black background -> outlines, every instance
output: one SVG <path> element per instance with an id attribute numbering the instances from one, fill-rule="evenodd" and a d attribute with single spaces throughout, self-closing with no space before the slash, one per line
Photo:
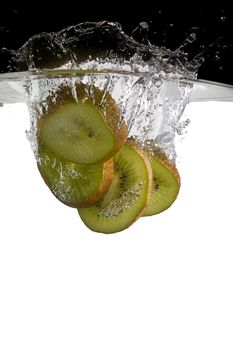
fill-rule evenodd
<path id="1" fill-rule="evenodd" d="M 185 51 L 188 52 L 190 59 L 199 53 L 205 48 L 209 47 L 205 54 L 205 61 L 199 70 L 198 78 L 233 84 L 233 15 L 229 8 L 223 7 L 217 7 L 213 4 L 207 8 L 201 7 L 195 7 L 193 3 L 187 3 L 185 7 L 176 5 L 176 7 L 166 6 L 150 5 L 143 1 L 141 3 L 141 7 L 135 4 L 124 6 L 118 2 L 109 1 L 109 6 L 98 2 L 92 3 L 88 2 L 80 4 L 76 3 L 75 7 L 70 3 L 50 7 L 46 6 L 39 6 L 38 2 L 30 6 L 10 6 L 0 11 L 0 48 L 5 47 L 9 49 L 18 49 L 30 36 L 42 32 L 59 30 L 67 26 L 76 24 L 85 21 L 95 21 L 106 20 L 120 22 L 124 30 L 129 34 L 135 29 L 140 22 L 148 22 L 150 30 L 148 36 L 149 40 L 155 45 L 164 46 L 173 50 L 181 46 L 190 33 L 195 32 L 197 36 L 197 41 L 185 47 Z M 134 32 L 140 41 L 140 30 Z M 209 46 L 214 43 L 211 49 Z"/>

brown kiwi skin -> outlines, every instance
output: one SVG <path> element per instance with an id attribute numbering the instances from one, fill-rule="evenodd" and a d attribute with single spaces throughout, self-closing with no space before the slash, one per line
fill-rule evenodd
<path id="1" fill-rule="evenodd" d="M 141 217 L 142 217 L 144 212 L 151 197 L 153 190 L 153 174 L 150 162 L 148 158 L 146 153 L 141 149 L 137 145 L 130 141 L 128 142 L 127 140 L 126 144 L 127 144 L 139 154 L 143 159 L 146 166 L 147 171 L 148 175 L 148 187 L 146 203 L 142 209 L 134 219 L 129 225 L 120 230 L 116 231 L 106 232 L 98 231 L 94 231 L 100 233 L 104 235 L 114 235 L 117 233 L 125 231 L 128 228 L 132 225 Z M 92 230 L 91 226 L 90 228 L 85 222 L 85 225 L 91 230 Z"/>
<path id="2" fill-rule="evenodd" d="M 71 207 L 72 208 L 80 208 L 89 207 L 93 205 L 102 198 L 102 197 L 108 190 L 112 181 L 114 173 L 114 165 L 113 158 L 110 158 L 110 159 L 103 163 L 103 172 L 102 181 L 100 182 L 98 190 L 90 197 L 86 200 L 81 203 L 68 203 L 64 201 L 56 195 L 56 193 L 50 189 L 50 186 L 48 181 L 41 171 L 39 164 L 37 162 L 37 166 L 42 178 L 54 196 L 61 202 L 67 206 Z M 38 156 L 40 152 L 39 150 L 38 154 Z"/>
<path id="3" fill-rule="evenodd" d="M 179 173 L 176 167 L 175 162 L 170 160 L 167 155 L 162 149 L 158 147 L 154 147 L 153 149 L 152 147 L 152 151 L 146 150 L 148 154 L 149 159 L 156 159 L 172 172 L 172 173 L 175 177 L 179 186 L 181 185 L 181 181 Z"/>
<path id="4" fill-rule="evenodd" d="M 181 181 L 179 173 L 174 163 L 170 160 L 169 160 L 165 154 L 166 153 L 162 153 L 152 156 L 150 156 L 149 159 L 154 159 L 158 160 L 161 163 L 174 175 L 179 186 L 180 188 L 181 184 Z"/>
<path id="5" fill-rule="evenodd" d="M 156 159 L 171 171 L 175 177 L 177 181 L 179 186 L 181 185 L 181 181 L 179 173 L 174 162 L 171 161 L 166 154 L 162 149 L 158 147 L 153 145 L 155 141 L 148 140 L 148 146 L 143 146 L 143 149 L 142 147 L 139 140 L 133 137 L 130 137 L 127 141 L 128 144 L 133 145 L 143 152 L 149 161 L 149 163 L 152 159 Z"/>
<path id="6" fill-rule="evenodd" d="M 148 188 L 147 199 L 144 207 L 141 211 L 137 216 L 134 221 L 134 222 L 140 218 L 143 214 L 149 202 L 152 195 L 153 189 L 153 173 L 149 158 L 148 159 L 148 155 L 132 140 L 128 140 L 127 143 L 131 147 L 142 157 L 145 163 L 147 169 L 148 175 Z"/>
<path id="7" fill-rule="evenodd" d="M 150 159 L 151 160 L 155 159 L 156 160 L 162 164 L 172 173 L 175 178 L 178 185 L 178 191 L 176 196 L 173 200 L 168 206 L 157 213 L 154 213 L 146 214 L 146 207 L 145 209 L 143 217 L 149 217 L 155 215 L 157 215 L 165 211 L 170 208 L 175 201 L 179 193 L 181 182 L 180 176 L 178 171 L 176 168 L 175 164 L 163 155 L 161 158 L 161 155 L 154 155 L 156 156 L 151 156 Z"/>
<path id="8" fill-rule="evenodd" d="M 93 205 L 103 197 L 107 192 L 112 182 L 114 174 L 114 163 L 113 158 L 109 158 L 103 165 L 103 175 L 102 180 L 99 186 L 98 191 L 94 194 L 87 200 L 77 206 L 74 207 L 79 208 L 89 207 Z"/>
<path id="9" fill-rule="evenodd" d="M 175 165 L 175 163 L 168 159 L 168 158 L 165 153 L 161 150 L 157 151 L 152 154 L 154 155 L 150 154 L 149 157 L 150 161 L 154 159 L 161 163 L 165 167 L 172 173 L 176 180 L 179 188 L 178 191 L 176 198 L 171 202 L 169 206 L 165 208 L 158 213 L 152 214 L 145 214 L 144 217 L 151 216 L 161 213 L 166 210 L 170 208 L 176 199 L 178 195 L 180 189 L 181 183 L 181 181 L 179 173 Z"/>
<path id="10" fill-rule="evenodd" d="M 153 145 L 154 141 L 148 140 L 148 146 L 143 147 L 140 145 L 140 141 L 133 137 L 130 137 L 127 142 L 137 148 L 145 155 L 145 157 L 149 163 L 151 170 L 152 179 L 151 184 L 151 192 L 150 196 L 152 195 L 153 191 L 153 173 L 150 161 L 154 159 L 156 160 L 163 164 L 174 176 L 178 184 L 178 185 L 180 189 L 181 183 L 181 179 L 178 171 L 174 162 L 171 161 L 166 154 L 162 149 L 158 147 Z M 146 205 L 143 211 L 142 216 L 146 209 Z M 148 199 L 147 204 L 150 203 Z M 152 216 L 150 215 L 146 215 L 145 217 L 148 216 Z M 171 204 L 171 206 L 174 202 L 174 200 Z"/>
<path id="11" fill-rule="evenodd" d="M 104 120 L 106 124 L 114 135 L 115 135 L 116 141 L 115 147 L 112 152 L 108 154 L 108 155 L 104 161 L 110 159 L 121 147 L 125 143 L 127 139 L 128 134 L 128 130 L 126 125 L 124 121 L 120 123 L 120 112 L 118 106 L 108 91 L 102 91 L 98 88 L 93 85 L 89 86 L 79 82 L 75 88 L 75 93 L 77 97 L 77 101 L 75 100 L 74 95 L 70 86 L 66 85 L 61 85 L 57 90 L 47 97 L 45 104 L 39 104 L 39 106 L 35 106 L 38 115 L 37 124 L 37 139 L 40 140 L 40 130 L 42 125 L 44 121 L 49 115 L 54 113 L 61 107 L 65 106 L 66 103 L 73 101 L 78 103 L 89 102 L 94 105 L 98 109 Z"/>

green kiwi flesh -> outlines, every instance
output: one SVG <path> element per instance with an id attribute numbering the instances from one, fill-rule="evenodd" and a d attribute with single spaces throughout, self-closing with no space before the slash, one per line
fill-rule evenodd
<path id="1" fill-rule="evenodd" d="M 115 147 L 115 139 L 113 131 L 108 126 L 103 119 L 100 111 L 92 104 L 88 100 L 87 102 L 77 103 L 75 101 L 71 101 L 61 106 L 51 114 L 44 118 L 39 131 L 39 140 L 46 145 L 57 154 L 64 158 L 73 162 L 84 164 L 89 164 L 98 163 L 107 159 L 108 157 L 113 151 Z"/>
<path id="2" fill-rule="evenodd" d="M 69 206 L 74 207 L 90 206 L 102 197 L 102 196 L 107 190 L 110 185 L 113 175 L 113 159 L 109 160 L 104 163 L 100 163 L 91 165 L 80 164 L 69 161 L 55 154 L 52 150 L 45 146 L 41 146 L 39 150 L 38 168 L 43 179 L 51 191 L 60 201 Z"/>
<path id="3" fill-rule="evenodd" d="M 178 172 L 174 166 L 168 161 L 163 160 L 155 157 L 150 159 L 153 175 L 152 194 L 147 206 L 142 216 L 149 216 L 161 213 L 162 212 L 170 207 L 177 197 L 180 187 L 180 178 Z"/>
<path id="4" fill-rule="evenodd" d="M 132 224 L 142 213 L 147 203 L 148 199 L 151 178 L 147 163 L 141 154 L 131 146 L 125 144 L 121 149 L 114 157 L 114 177 L 109 189 L 103 198 L 94 205 L 89 208 L 82 208 L 78 210 L 81 218 L 87 227 L 96 232 L 108 233 L 112 233 L 124 230 Z"/>

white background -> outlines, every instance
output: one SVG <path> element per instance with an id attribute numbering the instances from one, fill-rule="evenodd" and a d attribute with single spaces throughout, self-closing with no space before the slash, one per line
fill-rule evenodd
<path id="1" fill-rule="evenodd" d="M 233 142 L 233 103 L 212 103 L 193 103 L 187 107 L 186 114 L 191 120 L 185 140 L 178 146 L 179 166 L 182 182 L 179 198 L 169 210 L 155 217 L 141 219 L 126 231 L 113 235 L 105 235 L 92 232 L 85 228 L 74 209 L 68 208 L 55 199 L 41 179 L 31 150 L 24 132 L 29 126 L 29 119 L 25 105 L 6 106 L 0 109 L 0 322 L 0 350 L 26 349 L 135 350 L 152 350 L 233 349 L 233 162 L 232 158 Z"/>

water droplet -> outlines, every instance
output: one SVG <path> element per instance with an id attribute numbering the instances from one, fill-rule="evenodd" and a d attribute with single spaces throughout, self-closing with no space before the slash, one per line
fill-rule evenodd
<path id="1" fill-rule="evenodd" d="M 147 22 L 140 22 L 139 26 L 140 26 L 142 30 L 149 31 L 149 26 Z"/>

